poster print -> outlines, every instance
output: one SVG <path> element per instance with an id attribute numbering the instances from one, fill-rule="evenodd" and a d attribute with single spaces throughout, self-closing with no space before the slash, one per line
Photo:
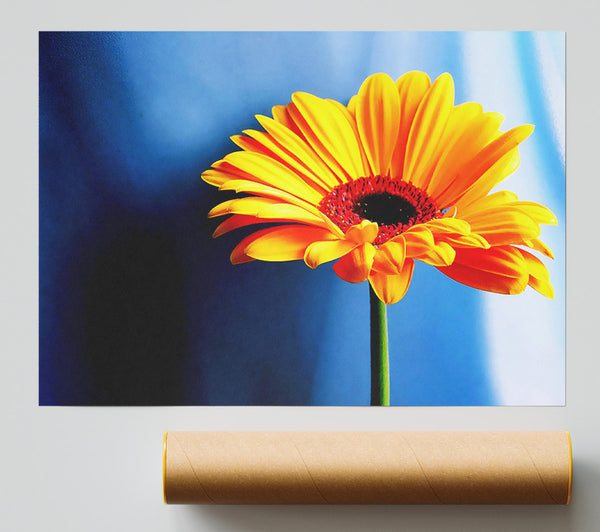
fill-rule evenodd
<path id="1" fill-rule="evenodd" d="M 564 34 L 556 32 L 216 33 L 40 33 L 40 304 L 39 403 L 45 405 L 564 405 L 565 285 Z"/>

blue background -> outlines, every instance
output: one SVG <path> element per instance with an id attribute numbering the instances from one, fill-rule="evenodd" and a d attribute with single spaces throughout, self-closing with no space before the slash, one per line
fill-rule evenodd
<path id="1" fill-rule="evenodd" d="M 433 79 L 447 70 L 455 78 L 457 104 L 471 99 L 464 33 L 212 33 L 40 33 L 40 198 L 40 358 L 39 403 L 45 405 L 216 404 L 229 405 L 368 405 L 369 398 L 368 284 L 352 285 L 341 281 L 326 264 L 313 271 L 300 262 L 230 265 L 229 254 L 246 229 L 213 240 L 210 235 L 220 220 L 207 220 L 207 210 L 229 196 L 202 182 L 199 174 L 235 148 L 229 137 L 248 128 L 260 129 L 253 115 L 270 113 L 271 106 L 288 102 L 292 93 L 299 90 L 347 102 L 368 75 L 383 70 L 395 79 L 410 69 L 425 70 Z M 486 295 L 451 281 L 433 268 L 418 263 L 407 297 L 388 309 L 392 405 L 487 405 L 504 403 L 490 366 Z M 556 121 L 549 112 L 534 33 L 517 33 L 506 36 L 519 69 L 519 91 L 528 121 L 536 125 L 535 153 L 542 154 L 539 170 L 551 207 L 564 222 L 564 152 L 556 145 Z M 564 342 L 564 263 L 559 261 L 552 279 L 557 290 L 551 320 L 537 324 L 539 335 L 560 320 Z M 564 34 L 550 34 L 550 44 L 564 81 Z M 564 255 L 564 223 L 555 235 L 557 258 Z M 564 373 L 556 399 L 539 401 L 560 403 L 564 394 Z M 517 346 L 532 328 L 514 332 Z M 487 108 L 508 115 L 507 109 Z"/>

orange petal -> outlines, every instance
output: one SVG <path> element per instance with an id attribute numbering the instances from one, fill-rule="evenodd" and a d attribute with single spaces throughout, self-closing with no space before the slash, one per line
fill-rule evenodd
<path id="1" fill-rule="evenodd" d="M 387 242 L 378 248 L 376 251 L 373 264 L 373 269 L 388 275 L 398 275 L 402 270 L 406 255 L 406 241 L 403 239 L 395 239 L 397 240 Z"/>
<path id="2" fill-rule="evenodd" d="M 369 276 L 369 280 L 372 287 L 378 298 L 387 305 L 394 304 L 404 297 L 410 284 L 414 268 L 414 260 L 407 259 L 404 263 L 402 270 L 399 274 L 393 275 L 388 275 L 373 270 Z"/>
<path id="3" fill-rule="evenodd" d="M 368 243 L 372 243 L 378 235 L 378 227 L 377 223 L 364 219 L 358 224 L 356 224 L 347 229 L 345 235 L 347 239 L 358 244 Z"/>
<path id="4" fill-rule="evenodd" d="M 363 83 L 357 96 L 356 105 L 356 121 L 361 140 L 367 155 L 373 175 L 387 175 L 397 138 L 400 122 L 400 102 L 397 89 L 392 79 L 387 74 L 375 74 L 366 79 Z"/>
<path id="5" fill-rule="evenodd" d="M 501 246 L 488 249 L 478 249 L 466 248 L 456 250 L 456 256 L 453 264 L 447 267 L 438 267 L 439 271 L 458 282 L 477 289 L 504 294 L 517 294 L 522 292 L 527 286 L 529 279 L 529 275 L 525 261 L 517 248 L 509 246 Z"/>
<path id="6" fill-rule="evenodd" d="M 375 249 L 370 243 L 365 243 L 355 248 L 350 252 L 339 259 L 333 266 L 334 271 L 339 277 L 348 282 L 355 283 L 363 282 L 367 279 L 373 263 L 375 253 Z"/>
<path id="7" fill-rule="evenodd" d="M 358 245 L 354 242 L 346 240 L 330 240 L 324 241 L 314 242 L 307 247 L 304 256 L 304 261 L 309 267 L 314 269 L 321 264 L 327 262 L 337 259 L 354 249 Z"/>
<path id="8" fill-rule="evenodd" d="M 266 261 L 286 261 L 303 259 L 306 248 L 313 242 L 336 238 L 331 233 L 323 229 L 298 225 L 288 225 L 263 229 L 256 232 L 243 239 L 234 249 L 231 255 L 231 261 L 235 264 L 242 262 L 247 262 L 247 259 L 254 259 Z"/>

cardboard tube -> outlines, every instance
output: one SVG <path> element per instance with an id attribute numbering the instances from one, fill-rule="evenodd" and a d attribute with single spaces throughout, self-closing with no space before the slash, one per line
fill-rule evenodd
<path id="1" fill-rule="evenodd" d="M 568 504 L 570 500 L 572 469 L 571 446 L 569 432 L 167 432 L 164 437 L 163 480 L 165 503 L 196 504 Z"/>

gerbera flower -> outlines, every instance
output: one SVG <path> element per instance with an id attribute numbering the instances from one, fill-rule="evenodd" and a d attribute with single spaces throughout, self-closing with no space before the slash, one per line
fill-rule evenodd
<path id="1" fill-rule="evenodd" d="M 232 215 L 217 227 L 214 237 L 244 226 L 263 223 L 278 224 L 258 230 L 242 240 L 231 253 L 231 263 L 238 264 L 254 260 L 273 261 L 303 260 L 311 269 L 334 260 L 333 269 L 341 279 L 355 284 L 368 280 L 377 297 L 386 305 L 400 301 L 409 287 L 416 259 L 431 265 L 454 280 L 477 289 L 506 294 L 520 294 L 528 285 L 547 297 L 554 297 L 546 266 L 527 247 L 552 258 L 551 250 L 539 240 L 540 224 L 557 224 L 554 215 L 542 205 L 520 200 L 510 191 L 490 192 L 519 165 L 518 145 L 530 135 L 534 126 L 522 125 L 503 133 L 499 130 L 504 116 L 485 111 L 475 102 L 454 106 L 453 77 L 444 73 L 432 83 L 424 72 L 409 72 L 395 82 L 383 73 L 368 77 L 347 105 L 301 92 L 294 93 L 290 104 L 273 107 L 273 118 L 256 116 L 265 131 L 247 130 L 231 139 L 243 150 L 230 153 L 202 175 L 205 181 L 224 190 L 232 190 L 247 196 L 223 202 L 209 212 L 209 217 Z"/>

